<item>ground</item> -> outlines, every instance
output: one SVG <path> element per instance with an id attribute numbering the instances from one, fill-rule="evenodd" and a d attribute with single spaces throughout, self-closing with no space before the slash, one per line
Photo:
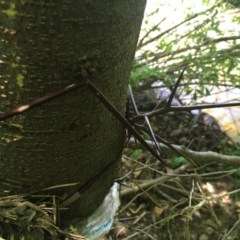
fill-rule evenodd
<path id="1" fill-rule="evenodd" d="M 121 200 L 122 204 L 118 213 L 115 224 L 110 234 L 112 239 L 127 239 L 186 240 L 235 240 L 239 239 L 240 233 L 240 221 L 239 217 L 240 209 L 240 173 L 236 167 L 210 163 L 205 165 L 193 166 L 186 161 L 181 157 L 174 157 L 162 156 L 170 166 L 166 167 L 156 160 L 147 152 L 137 145 L 130 144 L 125 148 L 122 160 L 122 166 L 119 176 L 125 176 L 122 181 L 124 185 L 121 191 Z M 155 133 L 163 137 L 172 143 L 181 144 L 181 141 L 191 148 L 197 151 L 203 151 L 210 150 L 222 153 L 227 153 L 231 155 L 239 155 L 239 146 L 231 141 L 219 128 L 216 121 L 205 114 L 197 116 L 194 116 L 188 113 L 173 114 L 161 116 L 152 122 Z M 209 126 L 209 117 L 211 121 Z M 156 122 L 161 124 L 157 125 Z"/>
<path id="2" fill-rule="evenodd" d="M 210 166 L 207 171 L 204 169 L 189 168 L 186 172 L 172 177 L 164 181 L 158 185 L 153 185 L 144 190 L 141 186 L 150 179 L 163 178 L 162 173 L 156 173 L 150 169 L 157 169 L 162 170 L 159 164 L 155 164 L 148 160 L 144 164 L 145 156 L 139 163 L 135 163 L 132 167 L 131 159 L 124 160 L 124 164 L 126 168 L 130 166 L 133 170 L 131 179 L 124 182 L 131 187 L 142 189 L 138 192 L 131 191 L 125 195 L 123 190 L 122 204 L 115 225 L 115 229 L 112 233 L 115 239 L 188 239 L 195 240 L 222 239 L 231 240 L 238 239 L 240 232 L 239 223 L 240 199 L 239 188 L 239 178 L 234 175 L 232 170 L 227 171 L 215 166 Z M 170 170 L 167 174 L 172 174 L 175 172 Z M 232 190 L 237 192 L 231 194 Z"/>

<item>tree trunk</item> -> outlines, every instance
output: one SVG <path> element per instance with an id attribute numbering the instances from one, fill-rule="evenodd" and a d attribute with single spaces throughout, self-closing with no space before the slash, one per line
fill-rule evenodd
<path id="1" fill-rule="evenodd" d="M 107 97 L 123 115 L 127 96 L 127 84 L 145 6 L 145 0 L 52 0 L 48 1 L 32 0 L 9 0 L 0 2 L 0 34 L 1 38 L 0 55 L 0 84 L 1 94 L 0 109 L 2 113 L 18 105 L 26 104 L 30 101 L 58 90 L 86 78 L 95 84 Z M 79 89 L 3 122 L 0 131 L 0 168 L 2 181 L 0 185 L 1 191 L 1 196 L 12 194 L 29 193 L 37 193 L 42 189 L 57 185 L 77 183 L 77 185 L 58 188 L 43 193 L 56 193 L 60 196 L 69 196 L 80 189 L 81 197 L 69 206 L 67 213 L 67 218 L 87 216 L 99 205 L 114 180 L 118 169 L 121 152 L 123 146 L 124 128 L 85 86 Z M 97 181 L 91 181 L 97 176 Z"/>

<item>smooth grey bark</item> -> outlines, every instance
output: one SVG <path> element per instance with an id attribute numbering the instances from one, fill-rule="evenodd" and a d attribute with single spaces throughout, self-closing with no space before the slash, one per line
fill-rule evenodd
<path id="1" fill-rule="evenodd" d="M 0 34 L 1 38 L 0 53 L 0 109 L 2 113 L 18 105 L 25 104 L 32 100 L 50 93 L 76 82 L 81 78 L 88 78 L 103 92 L 123 115 L 127 96 L 127 84 L 145 6 L 145 0 L 53 0 L 49 1 L 31 0 L 9 0 L 0 2 Z M 119 165 L 124 136 L 124 128 L 112 115 L 90 92 L 86 86 L 78 90 L 56 99 L 32 110 L 3 122 L 0 126 L 0 169 L 2 181 L 0 185 L 0 195 L 36 192 L 55 185 L 77 183 L 77 186 L 48 191 L 61 196 L 70 195 L 83 186 L 109 163 L 115 161 L 111 167 L 106 169 L 96 182 L 89 187 L 75 203 L 71 205 L 67 212 L 67 218 L 87 216 L 98 206 L 109 189 L 116 175 Z M 94 70 L 93 74 L 88 74 L 89 69 Z"/>

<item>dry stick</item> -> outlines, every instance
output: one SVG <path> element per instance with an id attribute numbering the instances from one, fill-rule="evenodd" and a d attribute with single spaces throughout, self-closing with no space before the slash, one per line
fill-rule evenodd
<path id="1" fill-rule="evenodd" d="M 179 77 L 178 78 L 177 82 L 175 83 L 177 84 L 175 84 L 170 96 L 169 97 L 169 98 L 165 107 L 171 107 L 173 99 L 175 95 L 181 81 L 183 77 L 183 75 L 188 65 L 189 64 L 186 64 L 183 69 Z"/>
<path id="2" fill-rule="evenodd" d="M 136 115 L 139 115 L 139 112 L 137 107 L 136 102 L 134 98 L 132 89 L 131 85 L 128 86 L 129 90 L 129 93 L 132 105 L 133 105 L 133 108 Z"/>
<path id="3" fill-rule="evenodd" d="M 187 159 L 194 159 L 197 165 L 198 164 L 214 163 L 227 165 L 231 165 L 240 166 L 240 157 L 236 156 L 232 156 L 216 153 L 211 151 L 203 152 L 194 151 L 184 146 L 177 145 L 173 144 L 169 144 L 169 146 L 164 143 L 158 143 L 160 149 L 168 154 L 172 155 L 176 153 L 184 157 L 187 157 Z M 150 146 L 152 145 L 155 146 L 151 141 L 147 140 L 146 141 Z M 134 143 L 134 139 L 130 139 L 128 143 Z"/>
<path id="4" fill-rule="evenodd" d="M 136 116 L 131 119 L 135 121 L 142 118 L 145 116 L 151 117 L 152 116 L 157 116 L 155 115 L 171 112 L 186 111 L 188 112 L 192 110 L 201 109 L 219 108 L 224 107 L 229 107 L 240 106 L 240 102 L 236 102 L 238 103 L 230 103 L 210 104 L 206 104 L 187 106 L 173 106 L 166 108 L 159 109 L 151 112 L 149 113 L 140 114 L 139 116 Z"/>
<path id="5" fill-rule="evenodd" d="M 197 182 L 197 186 L 199 190 L 199 191 L 201 194 L 203 199 L 206 203 L 208 208 L 209 209 L 211 214 L 215 220 L 219 227 L 220 225 L 221 227 L 221 223 L 216 214 L 215 211 L 211 205 L 210 200 L 212 198 L 208 199 L 204 191 L 202 186 L 202 182 L 199 176 L 197 175 L 196 174 Z"/>
<path id="6" fill-rule="evenodd" d="M 160 154 L 160 150 L 158 146 L 156 138 L 150 123 L 148 117 L 146 116 L 145 115 L 144 119 L 147 125 L 148 133 L 150 136 L 155 145 L 155 146 L 157 149 L 158 154 Z"/>
<path id="7" fill-rule="evenodd" d="M 183 77 L 183 75 L 188 65 L 189 64 L 186 64 L 183 69 L 175 85 L 174 86 L 173 90 L 172 91 L 166 104 L 163 108 L 164 109 L 171 107 L 172 103 L 173 100 L 177 90 L 181 81 Z M 153 111 L 157 110 L 159 106 L 161 103 L 155 107 Z M 154 136 L 155 144 L 158 145 Z M 148 118 L 146 117 L 148 116 L 144 116 L 144 119 Z"/>
<path id="8" fill-rule="evenodd" d="M 170 152 L 174 152 L 179 155 L 183 157 L 188 161 L 194 166 L 197 166 L 195 162 L 194 163 L 194 159 L 192 159 L 182 153 L 183 152 L 178 151 L 178 149 L 174 147 L 175 146 L 164 139 L 160 137 L 157 135 L 155 135 L 156 139 L 158 140 L 157 144 L 158 149 L 159 147 L 159 152 L 160 150 L 159 145 L 160 143 L 164 145 L 171 150 L 173 150 Z M 147 133 L 148 133 L 147 129 L 144 128 L 140 126 L 136 126 L 139 128 L 143 131 Z M 152 145 L 153 147 L 157 145 L 155 144 L 155 145 L 150 141 L 146 140 L 146 141 L 150 146 Z M 133 139 L 130 138 L 128 142 L 133 143 Z"/>
<path id="9" fill-rule="evenodd" d="M 152 140 L 155 144 L 156 149 L 157 147 L 157 152 L 160 156 L 160 153 L 157 142 L 155 135 L 150 124 L 149 120 L 147 116 L 146 117 L 145 115 L 144 120 L 147 125 L 148 132 L 147 130 L 147 132 L 150 136 Z M 137 107 L 136 102 L 134 98 L 134 97 L 131 86 L 129 84 L 129 91 L 131 102 L 132 104 L 136 115 L 139 115 L 139 111 Z"/>
<path id="10" fill-rule="evenodd" d="M 134 109 L 137 114 L 136 116 L 131 119 L 134 122 L 140 119 L 153 116 L 160 114 L 171 112 L 184 111 L 189 111 L 199 109 L 215 108 L 226 107 L 240 106 L 240 102 L 235 103 L 231 103 L 211 104 L 207 104 L 188 106 L 171 106 L 171 104 L 177 89 L 183 77 L 184 72 L 186 69 L 188 64 L 185 64 L 185 65 L 177 81 L 166 105 L 159 109 L 158 108 L 157 110 L 158 106 L 152 111 L 148 113 L 140 114 L 139 113 L 136 107 L 136 104 L 134 104 Z M 132 94 L 130 94 L 133 103 L 134 103 Z M 132 89 L 130 88 L 129 88 L 130 90 Z"/>
<path id="11" fill-rule="evenodd" d="M 89 81 L 86 81 L 86 84 L 89 89 L 100 101 L 114 116 L 120 122 L 121 122 L 124 127 L 141 143 L 144 148 L 148 151 L 158 160 L 163 164 L 166 165 L 166 164 L 160 156 L 153 150 L 139 134 L 133 127 L 130 123 L 116 108 L 104 95 L 102 92 Z"/>
<path id="12" fill-rule="evenodd" d="M 114 160 L 110 162 L 105 166 L 98 172 L 92 177 L 81 187 L 75 192 L 71 195 L 66 196 L 60 203 L 61 207 L 66 207 L 77 201 L 87 189 L 89 189 L 91 185 L 93 185 L 99 178 L 100 177 L 104 174 L 107 169 L 111 168 L 111 167 L 115 162 L 116 161 L 114 158 Z"/>
<path id="13" fill-rule="evenodd" d="M 81 83 L 77 84 L 72 84 L 66 87 L 48 95 L 38 98 L 29 103 L 15 108 L 5 113 L 0 116 L 0 121 L 3 121 L 7 119 L 22 113 L 27 111 L 33 108 L 41 105 L 54 99 L 58 97 L 66 94 L 81 87 L 85 85 L 85 83 Z"/>
<path id="14" fill-rule="evenodd" d="M 82 82 L 83 83 L 73 84 L 72 84 L 55 92 L 50 94 L 36 99 L 28 103 L 29 104 L 22 105 L 11 110 L 5 113 L 0 116 L 0 121 L 3 121 L 14 116 L 21 114 L 34 108 L 50 101 L 60 96 L 62 96 L 72 91 L 84 86 L 86 84 Z"/>
<path id="15" fill-rule="evenodd" d="M 180 75 L 179 76 L 177 81 L 176 84 L 175 84 L 173 89 L 166 104 L 161 108 L 159 109 L 162 110 L 163 110 L 171 107 L 173 99 L 176 93 L 177 89 L 178 88 L 181 81 L 183 77 L 183 75 L 188 65 L 189 64 L 186 64 L 183 69 Z M 160 104 L 157 105 L 152 112 L 157 110 L 161 104 L 161 101 Z"/>
<path id="16" fill-rule="evenodd" d="M 219 164 L 240 166 L 240 157 L 236 156 L 232 156 L 216 153 L 211 151 L 203 152 L 194 151 L 184 146 L 174 145 L 176 144 L 171 144 L 174 149 L 176 150 L 184 156 L 186 156 L 190 159 L 194 159 L 194 160 L 197 164 L 200 163 L 204 164 L 205 163 L 215 163 Z M 168 154 L 175 153 L 172 149 L 165 145 L 161 143 L 158 143 L 161 150 L 166 151 Z M 147 140 L 146 141 L 151 147 L 152 143 L 152 142 Z M 130 143 L 133 142 L 133 139 L 130 139 Z"/>
<path id="17" fill-rule="evenodd" d="M 70 92 L 86 85 L 92 92 L 104 105 L 129 131 L 140 143 L 160 161 L 165 164 L 158 154 L 148 145 L 152 142 L 146 142 L 138 133 L 132 126 L 125 117 L 121 115 L 118 111 L 96 87 L 89 81 L 85 82 L 82 82 L 78 84 L 73 84 L 68 86 L 53 93 L 34 100 L 28 104 L 15 108 L 4 114 L 0 116 L 0 121 L 2 121 L 27 111 L 33 108 L 41 105 L 60 96 L 64 95 Z M 178 107 L 170 107 L 166 109 L 160 109 L 156 111 L 134 117 L 134 121 L 137 118 L 141 118 L 145 116 L 152 116 L 163 112 L 176 111 L 183 111 L 197 109 L 222 107 L 231 106 L 239 106 L 240 103 L 231 103 L 227 104 L 209 104 L 196 106 Z M 181 147 L 173 145 L 175 149 L 176 149 L 183 154 L 188 152 L 188 155 L 195 156 L 195 152 L 190 150 L 186 151 L 186 148 Z M 230 163 L 239 165 L 239 159 L 236 160 L 237 157 L 224 156 L 224 161 L 227 157 Z M 211 151 L 211 155 L 214 159 L 219 157 L 219 154 L 213 153 Z M 209 152 L 206 154 L 202 153 L 202 158 L 208 157 Z"/>
<path id="18" fill-rule="evenodd" d="M 189 207 L 184 208 L 182 211 L 181 211 L 173 214 L 169 216 L 159 220 L 160 221 L 157 221 L 141 229 L 141 231 L 144 231 L 148 229 L 157 225 L 159 225 L 165 222 L 168 222 L 173 219 L 179 216 L 184 216 L 182 215 L 188 214 L 189 210 Z M 205 203 L 206 202 L 202 201 L 193 207 L 192 208 L 192 212 L 197 210 L 202 207 Z M 126 237 L 125 239 L 124 237 L 124 240 L 132 238 L 136 236 L 137 235 L 139 235 L 139 232 L 136 232 L 131 235 Z"/>
<path id="19" fill-rule="evenodd" d="M 145 189 L 149 187 L 161 184 L 166 181 L 173 177 L 173 173 L 174 175 L 179 174 L 186 171 L 187 169 L 191 167 L 191 164 L 187 164 L 180 167 L 174 171 L 172 173 L 172 174 L 167 174 L 158 178 L 154 179 L 147 180 L 140 184 L 138 185 L 142 188 L 134 189 L 128 188 L 124 189 L 120 192 L 121 196 L 124 196 L 137 193 L 138 192 L 142 190 L 140 189 Z"/>
<path id="20" fill-rule="evenodd" d="M 162 108 L 160 109 L 167 109 L 170 107 L 171 107 L 172 102 L 180 83 L 183 77 L 183 75 L 188 65 L 189 64 L 186 64 L 183 69 L 173 89 L 165 106 Z M 157 147 L 159 153 L 160 151 L 156 138 L 156 137 L 151 127 L 149 120 L 147 116 L 143 116 L 144 119 L 147 124 L 148 131 L 144 130 L 146 132 L 149 134 L 155 144 L 155 147 Z M 195 166 L 196 166 L 192 159 L 189 158 L 175 149 L 172 145 L 165 140 L 159 137 L 158 136 L 159 141 L 166 145 L 167 146 L 178 154 L 182 156 L 192 164 Z M 130 96 L 134 109 L 136 116 L 135 118 L 140 115 L 139 111 L 138 110 L 135 101 L 132 91 L 131 87 L 129 85 L 129 90 Z M 159 106 L 158 104 L 154 109 L 153 111 L 157 109 Z"/>
<path id="21" fill-rule="evenodd" d="M 205 104 L 189 106 L 171 106 L 172 101 L 178 87 L 181 81 L 185 70 L 186 70 L 187 67 L 186 63 L 184 67 L 184 68 L 179 77 L 170 96 L 168 101 L 166 105 L 159 109 L 156 109 L 157 107 L 152 111 L 148 113 L 140 114 L 136 114 L 138 115 L 134 117 L 133 116 L 132 121 L 135 121 L 139 119 L 147 117 L 156 116 L 156 115 L 170 112 L 185 111 L 190 112 L 188 111 L 199 109 L 216 108 L 225 107 L 229 107 L 240 106 L 240 102 L 234 103 L 223 103 Z"/>
<path id="22" fill-rule="evenodd" d="M 140 190 L 142 193 L 143 194 L 154 204 L 158 207 L 161 207 L 151 195 L 140 186 L 140 184 L 139 184 L 133 180 L 130 181 L 136 185 L 139 190 L 140 188 Z"/>
<path id="23" fill-rule="evenodd" d="M 175 177 L 179 174 L 184 172 L 192 166 L 192 165 L 188 163 L 180 167 L 174 171 L 168 174 L 168 173 L 158 178 L 154 179 L 147 180 L 140 184 L 138 185 L 142 188 L 140 189 L 125 188 L 121 191 L 121 196 L 126 196 L 132 194 L 134 194 L 140 191 L 149 187 L 161 184 L 165 182 L 171 178 Z M 223 161 L 232 164 L 240 165 L 240 157 L 235 157 L 229 156 L 218 154 L 216 154 L 216 161 L 218 158 L 217 156 L 220 156 L 220 160 L 219 162 L 223 163 Z M 200 156 L 204 158 L 204 161 L 209 163 L 210 159 L 205 156 Z M 166 145 L 160 144 L 162 146 L 169 151 L 170 149 L 165 146 Z M 196 153 L 196 157 L 194 154 L 194 158 L 196 158 L 198 156 L 198 152 L 190 151 Z M 185 177 L 190 177 L 194 176 L 191 174 L 187 174 L 189 175 L 185 175 Z M 224 157 L 228 158 L 230 157 L 230 159 L 228 162 L 226 158 Z M 214 152 L 210 152 L 211 153 L 215 156 L 215 154 Z M 146 141 L 150 144 L 151 144 L 151 141 Z M 227 195 L 231 193 L 231 192 L 227 194 L 225 195 Z M 240 191 L 239 189 L 237 192 Z M 206 152 L 206 153 L 210 153 L 208 152 Z M 184 152 L 185 154 L 185 149 Z"/>
<path id="24" fill-rule="evenodd" d="M 38 98 L 27 104 L 20 106 L 9 111 L 5 113 L 0 116 L 0 121 L 3 121 L 14 116 L 21 114 L 35 107 L 39 106 L 56 98 L 64 95 L 83 86 L 87 86 L 88 88 L 101 102 L 128 130 L 147 150 L 161 162 L 166 165 L 159 155 L 154 151 L 138 133 L 132 126 L 128 121 L 109 101 L 100 90 L 97 89 L 91 82 L 86 80 L 79 83 L 70 85 L 51 94 Z M 75 193 L 71 196 L 70 196 L 61 203 L 62 205 L 67 206 L 78 199 L 81 195 L 82 189 Z M 98 173 L 92 178 L 90 180 L 84 187 L 83 191 L 91 184 L 96 181 L 97 177 L 111 165 L 112 165 L 113 161 L 105 167 Z"/>
<path id="25" fill-rule="evenodd" d="M 239 230 L 240 220 L 239 218 L 234 224 L 229 231 L 225 233 L 222 239 L 223 240 L 232 239 L 230 238 L 234 239 L 235 236 L 236 238 L 238 234 L 239 236 L 238 232 L 235 232 Z M 231 238 L 228 237 L 232 236 L 231 237 Z"/>
<path id="26" fill-rule="evenodd" d="M 143 146 L 147 150 L 162 163 L 166 165 L 159 155 L 153 150 L 139 134 L 132 126 L 129 122 L 116 108 L 94 84 L 87 80 L 83 82 L 88 88 L 100 101 L 114 116 L 117 120 L 121 122 L 123 126 L 127 128 L 127 129 Z M 99 173 L 88 181 L 86 185 L 84 185 L 84 189 L 80 189 L 72 195 L 63 200 L 63 201 L 60 206 L 67 206 L 71 204 L 80 198 L 83 191 L 87 188 L 98 179 L 98 175 L 99 177 L 103 171 L 104 172 L 109 166 L 104 167 Z M 111 164 L 115 161 L 113 161 L 109 164 Z"/>
<path id="27" fill-rule="evenodd" d="M 189 192 L 185 189 L 184 189 L 182 185 L 181 186 L 182 189 L 180 189 L 169 184 L 163 184 L 165 183 L 161 184 L 161 186 L 167 189 L 171 190 L 171 192 L 177 192 L 182 195 L 185 196 L 189 197 L 187 196 L 189 196 Z M 179 186 L 180 185 L 177 181 L 177 185 Z"/>

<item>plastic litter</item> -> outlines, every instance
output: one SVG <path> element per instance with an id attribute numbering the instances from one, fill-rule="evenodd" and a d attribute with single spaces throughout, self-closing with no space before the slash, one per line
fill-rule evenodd
<path id="1" fill-rule="evenodd" d="M 82 235 L 88 239 L 91 240 L 95 240 L 99 239 L 105 235 L 109 232 L 114 220 L 114 217 L 119 206 L 120 206 L 119 191 L 119 184 L 115 182 L 111 188 L 109 193 L 106 196 L 103 202 L 102 203 L 91 216 L 87 219 L 87 223 L 85 227 L 83 229 Z"/>

